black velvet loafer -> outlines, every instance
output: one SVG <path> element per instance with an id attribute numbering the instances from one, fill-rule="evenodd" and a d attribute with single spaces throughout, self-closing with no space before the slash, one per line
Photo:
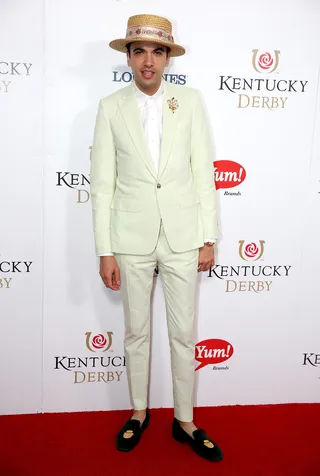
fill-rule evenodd
<path id="1" fill-rule="evenodd" d="M 174 418 L 172 426 L 172 435 L 175 440 L 182 443 L 188 443 L 195 452 L 200 456 L 210 461 L 218 461 L 223 458 L 223 454 L 219 446 L 215 443 L 208 437 L 203 429 L 198 429 L 193 432 L 193 438 L 186 433 L 182 428 L 178 420 Z"/>
<path id="2" fill-rule="evenodd" d="M 149 411 L 150 410 L 146 409 L 146 415 L 145 419 L 141 425 L 139 420 L 129 419 L 125 425 L 122 428 L 118 434 L 116 440 L 116 446 L 119 451 L 128 452 L 132 450 L 139 442 L 142 434 L 147 427 L 149 423 L 150 417 Z M 125 438 L 124 435 L 127 432 L 133 434 L 129 438 Z"/>

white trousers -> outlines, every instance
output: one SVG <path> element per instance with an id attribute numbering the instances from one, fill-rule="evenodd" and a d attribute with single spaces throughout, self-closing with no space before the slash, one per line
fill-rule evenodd
<path id="1" fill-rule="evenodd" d="M 129 389 L 134 410 L 143 410 L 148 406 L 147 402 L 149 373 L 150 328 L 150 306 L 154 269 L 157 264 L 164 291 L 168 331 L 171 355 L 171 363 L 175 417 L 182 421 L 193 421 L 193 396 L 195 363 L 194 318 L 199 249 L 178 253 L 172 251 L 168 243 L 161 223 L 158 240 L 155 250 L 150 254 L 146 255 L 114 254 L 120 270 L 120 277 L 121 281 L 120 290 L 122 296 L 125 319 L 125 339 L 124 343 Z"/>

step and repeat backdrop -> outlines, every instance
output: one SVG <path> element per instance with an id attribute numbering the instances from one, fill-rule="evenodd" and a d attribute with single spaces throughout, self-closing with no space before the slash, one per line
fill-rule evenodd
<path id="1" fill-rule="evenodd" d="M 99 276 L 99 262 L 94 250 L 90 194 L 90 154 L 99 99 L 127 85 L 133 80 L 125 55 L 109 49 L 108 41 L 124 36 L 129 15 L 154 12 L 173 21 L 175 41 L 186 46 L 187 55 L 172 60 L 163 77 L 169 82 L 197 88 L 202 93 L 212 128 L 215 150 L 213 161 L 219 211 L 220 237 L 216 252 L 216 266 L 199 276 L 195 357 L 196 388 L 195 405 L 206 406 L 320 401 L 320 250 L 320 104 L 319 81 L 320 51 L 320 5 L 313 1 L 277 2 L 277 6 L 260 1 L 228 1 L 226 6 L 217 0 L 182 1 L 94 0 L 89 3 L 84 0 L 16 0 L 0 3 L 0 178 L 0 414 L 43 412 L 130 409 L 123 344 L 124 322 L 120 295 L 105 288 Z M 151 408 L 173 406 L 165 309 L 160 277 L 155 269 L 151 316 L 153 333 L 150 385 Z"/>

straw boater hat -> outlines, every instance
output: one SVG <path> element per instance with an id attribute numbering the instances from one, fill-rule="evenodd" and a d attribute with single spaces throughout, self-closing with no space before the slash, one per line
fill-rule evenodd
<path id="1" fill-rule="evenodd" d="M 109 46 L 114 49 L 121 52 L 127 53 L 126 45 L 132 42 L 141 41 L 148 41 L 161 44 L 170 48 L 170 56 L 180 56 L 185 54 L 185 49 L 181 46 L 174 43 L 174 39 L 172 35 L 172 25 L 170 21 L 165 18 L 159 16 L 146 14 L 141 14 L 130 17 L 127 24 L 126 38 L 122 39 L 116 39 L 110 42 Z"/>

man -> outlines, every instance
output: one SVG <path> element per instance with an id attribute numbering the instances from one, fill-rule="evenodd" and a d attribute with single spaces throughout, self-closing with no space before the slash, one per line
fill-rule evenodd
<path id="1" fill-rule="evenodd" d="M 100 275 L 106 286 L 115 291 L 121 289 L 125 319 L 125 350 L 129 388 L 133 407 L 133 417 L 126 423 L 117 436 L 117 449 L 128 452 L 135 447 L 150 420 L 147 402 L 149 361 L 150 323 L 150 300 L 154 269 L 157 265 L 164 289 L 171 356 L 175 416 L 172 426 L 172 435 L 176 440 L 187 443 L 201 456 L 214 462 L 222 458 L 222 450 L 201 430 L 193 424 L 194 349 L 195 344 L 193 333 L 197 271 L 207 271 L 214 263 L 214 244 L 217 234 L 212 148 L 208 126 L 198 93 L 193 89 L 166 83 L 161 77 L 171 57 L 183 55 L 185 51 L 183 47 L 174 43 L 171 24 L 167 19 L 152 15 L 137 15 L 129 18 L 125 39 L 116 39 L 109 44 L 112 48 L 127 54 L 127 62 L 134 74 L 134 83 L 99 101 L 91 158 L 91 187 L 96 253 L 100 258 Z"/>

